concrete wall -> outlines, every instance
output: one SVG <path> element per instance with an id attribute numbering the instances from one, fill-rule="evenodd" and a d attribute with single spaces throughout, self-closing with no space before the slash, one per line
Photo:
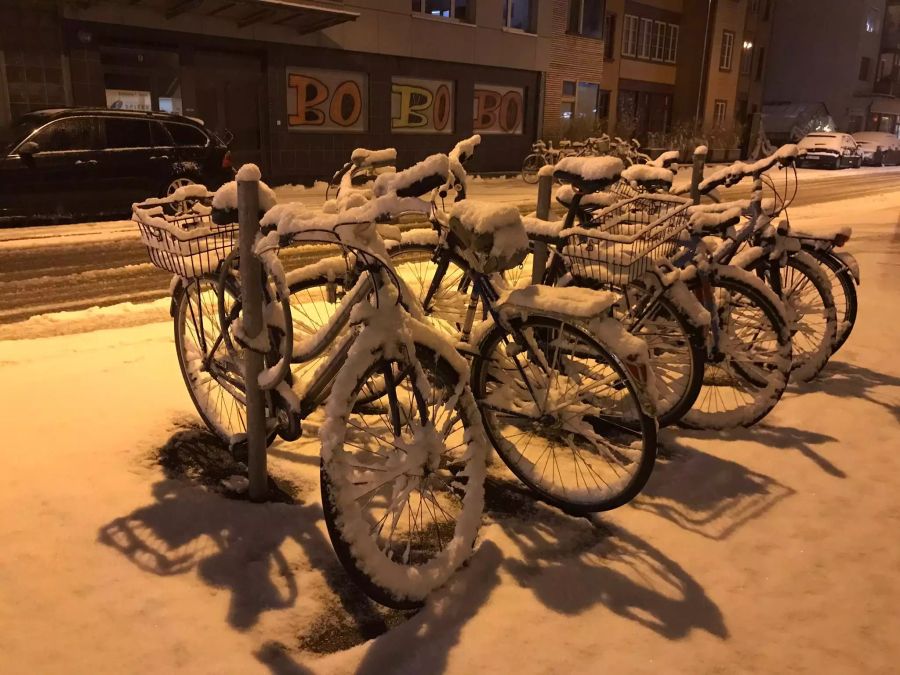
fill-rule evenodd
<path id="1" fill-rule="evenodd" d="M 236 39 L 270 42 L 464 63 L 488 63 L 500 67 L 544 71 L 549 63 L 550 29 L 549 12 L 544 9 L 546 2 L 539 2 L 535 35 L 506 30 L 502 26 L 503 0 L 482 0 L 476 4 L 475 24 L 429 17 L 413 13 L 409 0 L 354 0 L 340 4 L 341 9 L 359 12 L 360 16 L 355 20 L 305 35 L 289 27 L 259 23 L 240 28 L 232 21 L 211 16 L 198 17 L 187 13 L 168 19 L 158 11 L 140 6 L 113 2 L 65 4 L 65 17 L 72 19 L 221 36 Z"/>

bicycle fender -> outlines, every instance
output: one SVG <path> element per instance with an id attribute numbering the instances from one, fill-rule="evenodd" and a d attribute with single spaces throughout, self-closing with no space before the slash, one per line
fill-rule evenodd
<path id="1" fill-rule="evenodd" d="M 177 303 L 183 291 L 186 280 L 178 275 L 173 275 L 170 281 L 169 290 L 169 294 L 171 298 L 170 307 L 170 317 L 175 318 Z"/>
<path id="2" fill-rule="evenodd" d="M 740 251 L 733 257 L 729 264 L 744 269 L 748 269 L 766 254 L 765 248 L 758 246 L 753 246 Z"/>
<path id="3" fill-rule="evenodd" d="M 691 325 L 697 328 L 707 328 L 711 322 L 710 314 L 697 297 L 687 286 L 684 282 L 679 279 L 670 285 L 667 290 L 667 297 L 683 315 Z"/>
<path id="4" fill-rule="evenodd" d="M 854 279 L 857 285 L 860 285 L 860 270 L 858 261 L 852 254 L 845 252 L 831 252 L 838 259 L 847 267 Z"/>
<path id="5" fill-rule="evenodd" d="M 591 320 L 587 325 L 589 334 L 595 339 L 611 354 L 615 357 L 634 380 L 640 406 L 644 413 L 656 418 L 659 399 L 655 376 L 650 360 L 649 348 L 643 339 L 628 332 L 626 328 L 616 319 L 606 317 Z"/>

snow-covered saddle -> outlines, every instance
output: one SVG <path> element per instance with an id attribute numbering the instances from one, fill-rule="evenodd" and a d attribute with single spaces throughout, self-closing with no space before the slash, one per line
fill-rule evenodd
<path id="1" fill-rule="evenodd" d="M 674 174 L 670 169 L 647 164 L 635 164 L 622 171 L 621 178 L 636 186 L 638 186 L 649 192 L 668 192 L 672 185 L 674 178 Z"/>
<path id="2" fill-rule="evenodd" d="M 520 265 L 528 254 L 529 240 L 518 210 L 512 206 L 464 200 L 455 204 L 450 212 L 449 227 L 452 235 L 451 240 L 459 254 L 474 268 L 483 273 L 499 272 Z"/>
<path id="3" fill-rule="evenodd" d="M 556 180 L 564 184 L 570 184 L 576 191 L 584 193 L 591 193 L 605 191 L 610 185 L 618 180 L 624 168 L 623 162 L 619 158 L 604 156 L 606 157 L 565 157 L 555 165 L 553 175 Z"/>

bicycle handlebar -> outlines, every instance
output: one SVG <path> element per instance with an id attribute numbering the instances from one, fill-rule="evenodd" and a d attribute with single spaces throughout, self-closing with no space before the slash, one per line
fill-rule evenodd
<path id="1" fill-rule="evenodd" d="M 774 153 L 751 164 L 739 161 L 732 164 L 722 169 L 700 182 L 699 187 L 700 193 L 705 195 L 720 186 L 731 187 L 741 182 L 746 177 L 758 177 L 778 164 L 783 168 L 793 165 L 799 156 L 803 154 L 796 145 L 789 144 L 781 147 Z"/>

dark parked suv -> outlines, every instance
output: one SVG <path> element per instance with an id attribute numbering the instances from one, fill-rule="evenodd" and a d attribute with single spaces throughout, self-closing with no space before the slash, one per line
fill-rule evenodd
<path id="1" fill-rule="evenodd" d="M 234 176 L 227 145 L 198 120 L 171 114 L 101 109 L 74 108 L 39 111 L 26 114 L 0 138 L 0 224 L 23 223 L 127 215 L 132 203 L 156 196 L 164 196 L 186 184 L 201 183 L 213 190 Z"/>

